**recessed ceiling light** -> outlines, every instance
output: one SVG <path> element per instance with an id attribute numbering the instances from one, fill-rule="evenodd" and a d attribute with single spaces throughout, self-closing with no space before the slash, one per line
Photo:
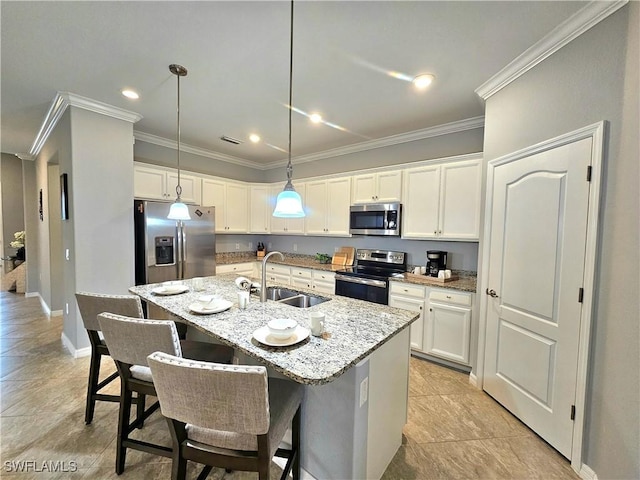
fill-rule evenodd
<path id="1" fill-rule="evenodd" d="M 139 94 L 136 92 L 130 89 L 125 89 L 121 91 L 122 95 L 130 99 L 137 99 L 139 98 Z"/>
<path id="2" fill-rule="evenodd" d="M 256 143 L 260 142 L 261 138 L 260 136 L 254 133 L 252 134 L 250 134 L 249 139 L 252 143 Z"/>
<path id="3" fill-rule="evenodd" d="M 311 122 L 316 123 L 321 123 L 322 121 L 322 117 L 321 115 L 317 113 L 314 113 L 309 116 Z"/>
<path id="4" fill-rule="evenodd" d="M 433 81 L 436 77 L 432 74 L 420 74 L 415 77 L 412 82 L 417 89 L 422 90 L 426 89 Z"/>

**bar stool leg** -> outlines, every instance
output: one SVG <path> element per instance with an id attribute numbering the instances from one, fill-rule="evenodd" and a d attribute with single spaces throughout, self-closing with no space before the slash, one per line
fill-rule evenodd
<path id="1" fill-rule="evenodd" d="M 92 346 L 87 393 L 86 397 L 85 420 L 85 424 L 89 425 L 93 419 L 95 408 L 95 395 L 97 392 L 97 387 L 99 380 L 99 375 L 101 355 L 94 350 L 93 346 Z"/>

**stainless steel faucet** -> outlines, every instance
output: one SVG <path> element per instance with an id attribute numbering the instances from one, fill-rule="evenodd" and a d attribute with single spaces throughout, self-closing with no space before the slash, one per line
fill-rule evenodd
<path id="1" fill-rule="evenodd" d="M 276 254 L 281 256 L 281 260 L 284 260 L 284 256 L 281 252 L 277 251 L 272 251 L 264 256 L 262 263 L 262 272 L 260 292 L 260 301 L 263 303 L 267 301 L 267 296 L 266 275 L 266 264 L 269 257 Z"/>

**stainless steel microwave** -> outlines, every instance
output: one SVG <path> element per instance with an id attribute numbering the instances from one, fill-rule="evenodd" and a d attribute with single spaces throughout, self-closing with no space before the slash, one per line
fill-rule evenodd
<path id="1" fill-rule="evenodd" d="M 387 203 L 383 204 L 372 204 L 352 205 L 350 208 L 350 233 L 358 235 L 400 236 L 401 214 L 401 204 L 397 203 Z"/>

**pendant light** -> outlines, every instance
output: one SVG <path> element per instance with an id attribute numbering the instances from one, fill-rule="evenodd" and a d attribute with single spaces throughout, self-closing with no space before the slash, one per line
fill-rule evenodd
<path id="1" fill-rule="evenodd" d="M 288 121 L 289 119 L 288 142 L 288 162 L 286 170 L 287 174 L 287 182 L 282 192 L 277 197 L 276 205 L 273 214 L 274 217 L 287 218 L 300 218 L 305 216 L 300 195 L 295 190 L 291 181 L 293 168 L 291 160 L 292 112 L 293 107 L 292 100 L 293 57 L 293 0 L 291 2 L 291 21 L 290 44 L 289 90 Z"/>
<path id="2" fill-rule="evenodd" d="M 182 201 L 181 198 L 182 189 L 180 183 L 180 76 L 187 76 L 187 69 L 181 65 L 171 64 L 169 67 L 170 72 L 177 76 L 177 171 L 176 200 L 171 206 L 167 218 L 173 220 L 189 220 L 191 219 L 188 208 Z"/>

